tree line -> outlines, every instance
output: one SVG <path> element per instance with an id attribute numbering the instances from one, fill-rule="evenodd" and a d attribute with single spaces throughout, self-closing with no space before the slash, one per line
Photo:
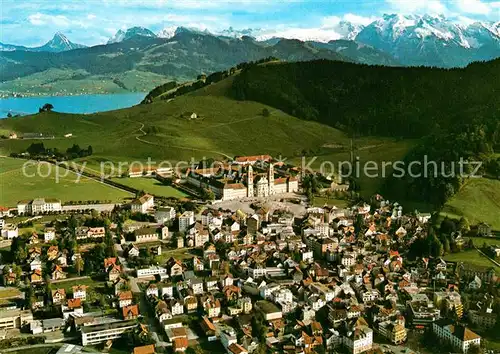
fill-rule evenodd
<path id="1" fill-rule="evenodd" d="M 20 153 L 11 153 L 10 156 L 13 157 L 24 157 L 27 155 L 31 158 L 39 159 L 48 158 L 54 158 L 58 160 L 69 160 L 78 158 L 91 156 L 93 153 L 93 149 L 91 145 L 86 148 L 81 148 L 78 144 L 74 144 L 70 147 L 65 150 L 67 151 L 62 151 L 57 148 L 49 148 L 45 146 L 43 142 L 39 143 L 33 143 L 24 151 Z"/>

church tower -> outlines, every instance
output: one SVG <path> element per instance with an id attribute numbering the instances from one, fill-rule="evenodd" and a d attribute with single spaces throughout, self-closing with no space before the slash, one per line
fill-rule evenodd
<path id="1" fill-rule="evenodd" d="M 268 173 L 269 191 L 269 195 L 274 195 L 274 167 L 271 161 L 270 163 Z"/>
<path id="2" fill-rule="evenodd" d="M 251 165 L 248 166 L 247 175 L 247 197 L 253 197 L 254 195 L 254 188 L 253 173 L 253 169 Z"/>

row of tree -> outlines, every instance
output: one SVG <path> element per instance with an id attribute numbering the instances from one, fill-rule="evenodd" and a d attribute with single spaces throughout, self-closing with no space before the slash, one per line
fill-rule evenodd
<path id="1" fill-rule="evenodd" d="M 65 152 L 61 151 L 57 148 L 50 148 L 45 146 L 43 142 L 38 143 L 33 143 L 22 153 L 12 153 L 11 156 L 14 157 L 23 157 L 26 153 L 32 158 L 37 159 L 54 158 L 58 160 L 68 160 L 83 157 L 91 156 L 93 153 L 93 149 L 91 145 L 86 148 L 81 148 L 78 144 L 74 144 L 71 147 L 67 148 Z"/>

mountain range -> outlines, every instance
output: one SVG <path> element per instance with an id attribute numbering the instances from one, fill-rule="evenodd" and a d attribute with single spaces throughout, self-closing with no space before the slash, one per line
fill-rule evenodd
<path id="1" fill-rule="evenodd" d="M 319 35 L 313 31 L 307 36 L 300 35 L 292 30 L 285 35 L 277 31 L 259 28 L 236 29 L 232 27 L 213 33 L 195 28 L 169 26 L 156 33 L 144 27 L 134 27 L 124 30 L 120 30 L 108 40 L 107 44 L 119 43 L 137 37 L 170 39 L 182 32 L 188 32 L 225 39 L 241 39 L 249 36 L 256 42 L 273 46 L 283 39 L 300 39 L 310 43 L 317 48 L 331 49 L 321 43 L 331 43 L 335 40 L 349 40 L 359 44 L 349 44 L 349 57 L 355 61 L 352 54 L 354 48 L 362 48 L 366 51 L 367 46 L 385 54 L 382 62 L 375 60 L 360 60 L 369 64 L 386 64 L 387 57 L 392 57 L 392 62 L 405 66 L 463 67 L 474 61 L 490 60 L 500 56 L 500 22 L 478 22 L 463 24 L 449 19 L 443 16 L 390 14 L 382 16 L 366 26 L 348 21 L 341 21 Z M 41 51 L 58 52 L 86 47 L 70 42 L 62 33 L 57 32 L 53 39 L 43 46 L 32 48 L 0 43 L 0 51 Z M 333 48 L 339 53 L 338 48 Z"/>
<path id="2" fill-rule="evenodd" d="M 29 47 L 7 44 L 0 43 L 0 51 L 21 51 L 44 52 L 61 52 L 81 48 L 86 48 L 87 46 L 71 42 L 63 33 L 57 32 L 53 37 L 53 38 L 43 45 L 38 47 Z"/>
<path id="3" fill-rule="evenodd" d="M 500 23 L 478 22 L 466 25 L 454 22 L 442 16 L 416 15 L 385 15 L 367 25 L 360 25 L 346 21 L 340 22 L 331 28 L 333 40 L 326 40 L 324 33 L 317 39 L 313 33 L 302 40 L 272 36 L 272 32 L 260 28 L 239 30 L 232 28 L 215 33 L 195 28 L 179 27 L 167 27 L 156 33 L 144 27 L 135 27 L 118 31 L 106 44 L 89 47 L 73 43 L 61 33 L 56 33 L 53 39 L 41 47 L 31 48 L 0 43 L 0 63 L 1 73 L 0 95 L 7 96 L 15 92 L 21 94 L 54 94 L 77 93 L 105 93 L 149 90 L 167 80 L 186 81 L 192 80 L 202 73 L 216 72 L 243 62 L 254 61 L 268 57 L 275 57 L 285 61 L 299 61 L 321 59 L 344 61 L 371 65 L 402 66 L 464 67 L 474 61 L 486 61 L 500 57 Z"/>

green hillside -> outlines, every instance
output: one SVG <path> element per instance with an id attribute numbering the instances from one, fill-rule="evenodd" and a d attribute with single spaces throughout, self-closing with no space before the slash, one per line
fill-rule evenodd
<path id="1" fill-rule="evenodd" d="M 500 230 L 500 180 L 495 180 L 483 178 L 473 179 L 466 183 L 459 192 L 450 199 L 445 205 L 442 211 L 442 215 L 454 218 L 459 218 L 463 216 L 467 218 L 471 224 L 476 224 L 482 222 L 487 222 L 496 230 Z"/>
<path id="2" fill-rule="evenodd" d="M 446 130 L 451 127 L 477 119 L 485 119 L 497 123 L 500 107 L 500 59 L 485 63 L 476 63 L 462 69 L 379 67 L 323 60 L 293 63 L 271 66 L 251 66 L 235 78 L 231 93 L 235 98 L 243 100 L 253 100 L 273 106 L 300 118 L 316 121 L 361 135 L 372 135 L 396 137 L 422 137 L 441 129 Z"/>
<path id="3" fill-rule="evenodd" d="M 90 115 L 71 115 L 52 112 L 18 118 L 4 119 L 0 120 L 0 129 L 20 133 L 26 132 L 54 135 L 55 139 L 45 141 L 46 146 L 65 150 L 72 144 L 76 143 L 82 146 L 92 145 L 95 155 L 116 160 L 145 159 L 149 157 L 157 159 L 188 160 L 192 157 L 199 158 L 206 156 L 267 153 L 288 155 L 299 154 L 302 149 L 311 149 L 332 141 L 344 141 L 347 137 L 341 132 L 314 122 L 304 122 L 280 111 L 255 102 L 238 102 L 225 97 L 207 96 L 181 96 L 169 102 L 161 101 L 148 105 L 141 105 L 127 109 Z M 1 153 L 20 152 L 31 144 L 32 140 L 0 140 Z M 267 107 L 271 112 L 270 117 L 263 117 L 262 112 Z M 198 119 L 193 120 L 189 119 L 192 112 L 197 112 Z M 73 138 L 63 138 L 66 133 L 73 133 Z"/>

